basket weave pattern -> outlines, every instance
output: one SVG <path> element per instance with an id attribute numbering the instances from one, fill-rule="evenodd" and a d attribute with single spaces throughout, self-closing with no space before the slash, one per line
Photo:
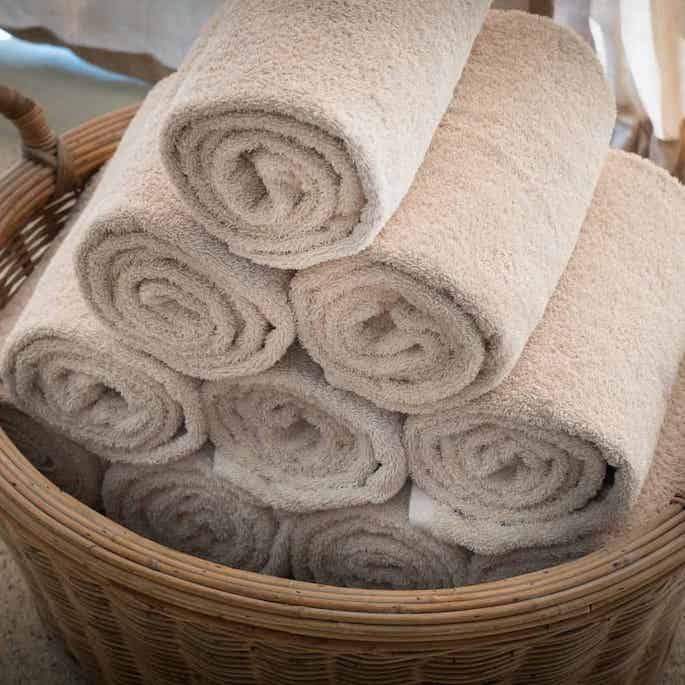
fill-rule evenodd
<path id="1" fill-rule="evenodd" d="M 320 586 L 233 570 L 162 547 L 115 524 L 58 490 L 33 468 L 0 431 L 0 532 L 22 569 L 46 625 L 62 639 L 93 682 L 109 685 L 167 684 L 358 685 L 575 684 L 656 684 L 685 603 L 685 513 L 680 499 L 648 529 L 620 547 L 606 548 L 575 562 L 513 579 L 459 589 L 410 592 L 357 590 Z M 67 217 L 74 200 L 73 191 L 54 198 L 56 183 L 53 169 L 27 159 L 0 181 L 0 307 L 4 306 L 38 260 Z M 63 136 L 77 180 L 82 181 L 110 157 L 136 108 L 124 109 L 89 122 Z M 57 154 L 56 139 L 43 136 L 46 151 Z"/>

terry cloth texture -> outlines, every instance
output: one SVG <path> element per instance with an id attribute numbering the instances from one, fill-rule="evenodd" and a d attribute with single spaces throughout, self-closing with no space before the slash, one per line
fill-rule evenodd
<path id="1" fill-rule="evenodd" d="M 84 301 L 115 336 L 124 343 L 160 359 L 174 369 L 192 377 L 211 379 L 256 373 L 274 364 L 285 352 L 295 336 L 294 318 L 287 297 L 289 274 L 252 263 L 229 252 L 225 244 L 210 236 L 187 212 L 167 178 L 159 152 L 160 119 L 167 109 L 174 76 L 156 85 L 133 120 L 86 210 L 73 229 L 79 244 L 74 261 Z"/>
<path id="2" fill-rule="evenodd" d="M 162 462 L 184 457 L 198 449 L 206 441 L 206 426 L 199 396 L 199 382 L 186 378 L 145 354 L 128 349 L 109 336 L 107 330 L 97 322 L 80 295 L 73 266 L 77 233 L 69 231 L 47 266 L 29 301 L 6 340 L 2 353 L 2 378 L 9 401 L 34 419 L 51 427 L 95 454 L 112 460 Z"/>
<path id="3" fill-rule="evenodd" d="M 449 101 L 489 4 L 488 0 L 320 0 L 231 0 L 225 3 L 197 40 L 178 72 L 178 89 L 166 115 L 162 137 L 164 158 L 172 180 L 195 215 L 235 253 L 274 267 L 296 269 L 358 252 L 369 244 L 405 196 Z"/>
<path id="4" fill-rule="evenodd" d="M 302 344 L 323 368 L 330 383 L 351 390 L 388 409 L 410 413 L 433 412 L 469 400 L 495 387 L 510 371 L 542 314 L 573 250 L 605 156 L 615 116 L 613 99 L 599 63 L 590 48 L 576 35 L 546 19 L 517 12 L 490 12 L 471 54 L 451 104 L 433 138 L 432 145 L 408 195 L 376 241 L 362 255 L 314 267 L 296 275 L 290 287 Z"/>
<path id="5" fill-rule="evenodd" d="M 685 189 L 668 174 L 635 155 L 610 152 L 578 244 L 540 325 L 535 331 L 513 373 L 497 389 L 457 411 L 410 417 L 405 424 L 405 439 L 413 480 L 445 509 L 429 528 L 437 536 L 481 553 L 497 554 L 520 548 L 571 542 L 586 534 L 607 529 L 633 505 L 650 467 L 669 397 L 685 347 L 685 290 L 681 256 L 685 250 Z"/>
<path id="6" fill-rule="evenodd" d="M 206 446 L 199 452 L 173 464 L 153 466 L 114 464 L 106 473 L 103 488 L 103 498 L 107 516 L 137 533 L 168 547 L 240 569 L 280 575 L 288 572 L 285 567 L 273 566 L 271 562 L 272 547 L 277 535 L 279 523 L 272 510 L 257 501 L 242 490 L 216 477 L 212 470 L 212 447 Z"/>
<path id="7" fill-rule="evenodd" d="M 258 375 L 203 384 L 202 392 L 211 440 L 216 444 L 215 467 L 218 474 L 250 492 L 273 507 L 292 512 L 302 512 L 381 502 L 391 499 L 402 487 L 407 477 L 407 460 L 401 439 L 402 417 L 377 408 L 367 401 L 327 384 L 319 368 L 299 348 L 294 348 L 277 366 Z"/>
<path id="8" fill-rule="evenodd" d="M 408 590 L 462 586 L 466 580 L 469 555 L 465 550 L 438 542 L 428 534 L 410 525 L 408 519 L 408 502 L 409 488 L 405 487 L 393 500 L 383 504 L 312 513 L 291 518 L 284 523 L 283 545 L 289 557 L 293 579 L 346 587 Z"/>
<path id="9" fill-rule="evenodd" d="M 469 583 L 475 583 L 493 581 L 539 570 L 575 559 L 603 546 L 624 542 L 644 527 L 652 524 L 658 514 L 669 506 L 675 493 L 685 493 L 685 471 L 683 459 L 685 452 L 685 363 L 681 363 L 678 378 L 673 388 L 648 477 L 634 507 L 628 514 L 613 521 L 611 529 L 587 536 L 569 543 L 544 547 L 517 549 L 501 555 L 473 555 L 469 567 Z M 444 515 L 444 511 L 435 512 L 439 507 L 422 491 L 414 485 L 411 492 L 409 519 L 430 533 L 433 517 Z"/>
<path id="10" fill-rule="evenodd" d="M 655 454 L 645 483 L 634 507 L 626 521 L 619 521 L 620 536 L 628 536 L 648 524 L 669 506 L 675 494 L 685 496 L 685 359 L 680 366 L 677 380 L 673 387 L 666 415 L 662 425 Z"/>

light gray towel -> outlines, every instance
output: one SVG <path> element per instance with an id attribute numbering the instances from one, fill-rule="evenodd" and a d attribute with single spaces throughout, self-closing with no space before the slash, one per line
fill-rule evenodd
<path id="1" fill-rule="evenodd" d="M 260 372 L 274 364 L 285 352 L 295 336 L 294 317 L 287 299 L 289 274 L 252 263 L 230 253 L 225 245 L 211 236 L 186 211 L 165 174 L 159 151 L 159 128 L 174 86 L 173 76 L 158 84 L 150 93 L 126 133 L 89 204 L 73 230 L 79 243 L 75 258 L 76 271 L 86 304 L 120 341 L 160 359 L 179 372 L 202 379 L 213 379 Z"/>
<path id="2" fill-rule="evenodd" d="M 282 542 L 290 561 L 292 575 L 297 580 L 347 587 L 406 590 L 455 587 L 464 584 L 467 578 L 469 555 L 465 550 L 438 542 L 428 534 L 409 525 L 407 511 L 409 490 L 408 486 L 389 502 L 297 516 L 286 520 L 283 526 Z"/>
<path id="3" fill-rule="evenodd" d="M 207 431 L 199 395 L 199 382 L 186 378 L 145 354 L 128 349 L 109 336 L 107 331 L 90 312 L 79 292 L 73 266 L 73 257 L 78 235 L 72 230 L 64 231 L 63 238 L 15 325 L 7 337 L 2 352 L 2 378 L 9 401 L 30 416 L 76 442 L 89 451 L 112 460 L 162 462 L 184 457 L 198 449 L 206 441 Z"/>
<path id="4" fill-rule="evenodd" d="M 580 38 L 549 20 L 517 12 L 492 12 L 478 37 L 451 104 L 433 138 L 432 145 L 408 195 L 376 241 L 362 255 L 314 267 L 297 274 L 290 287 L 302 344 L 323 368 L 330 383 L 359 394 L 388 409 L 410 413 L 433 412 L 469 400 L 493 388 L 510 372 L 542 314 L 575 245 L 609 142 L 615 114 L 613 100 L 596 57 Z"/>
<path id="5" fill-rule="evenodd" d="M 407 476 L 406 456 L 401 440 L 402 417 L 377 408 L 368 401 L 327 385 L 318 367 L 298 348 L 294 348 L 278 365 L 262 374 L 204 384 L 202 391 L 211 439 L 216 444 L 215 467 L 218 474 L 250 492 L 273 507 L 292 512 L 301 512 L 383 502 L 393 497 L 404 484 Z"/>
<path id="6" fill-rule="evenodd" d="M 163 545 L 239 569 L 282 575 L 287 574 L 287 568 L 272 560 L 272 550 L 279 528 L 279 523 L 273 511 L 256 501 L 244 491 L 216 477 L 212 470 L 212 447 L 206 445 L 201 451 L 181 461 L 161 466 L 148 466 L 116 464 L 107 471 L 103 487 L 103 498 L 107 516 L 130 529 Z"/>
<path id="7" fill-rule="evenodd" d="M 423 159 L 435 128 L 446 109 L 490 0 L 320 0 L 228 0 L 205 29 L 178 70 L 179 86 L 165 121 L 162 137 L 164 155 L 170 176 L 194 214 L 234 252 L 263 264 L 284 268 L 299 268 L 358 252 L 368 245 L 399 205 Z"/>
<path id="8" fill-rule="evenodd" d="M 685 282 L 681 260 L 685 250 L 685 188 L 669 175 L 637 156 L 610 152 L 576 248 L 542 321 L 529 341 L 513 373 L 496 390 L 458 410 L 408 418 L 404 428 L 412 479 L 445 509 L 429 528 L 435 535 L 481 553 L 500 554 L 517 548 L 566 543 L 593 532 L 604 530 L 626 514 L 646 480 L 670 393 L 685 349 Z"/>

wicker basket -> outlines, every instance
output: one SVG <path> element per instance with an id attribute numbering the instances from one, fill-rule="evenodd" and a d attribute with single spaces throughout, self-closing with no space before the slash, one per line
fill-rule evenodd
<path id="1" fill-rule="evenodd" d="M 45 623 L 61 637 L 94 682 L 111 684 L 337 684 L 428 685 L 542 683 L 655 684 L 677 627 L 685 599 L 685 501 L 681 498 L 646 531 L 620 547 L 607 548 L 572 563 L 510 580 L 452 590 L 407 592 L 351 590 L 285 580 L 234 570 L 167 549 L 124 529 L 61 492 L 36 471 L 0 431 L 0 531 L 23 570 Z M 29 157 L 0 181 L 0 307 L 6 302 L 31 269 L 68 214 L 77 185 L 109 157 L 136 108 L 129 108 L 92 120 L 64 135 L 59 144 L 32 102 L 0 88 L 0 110 L 16 121 Z"/>

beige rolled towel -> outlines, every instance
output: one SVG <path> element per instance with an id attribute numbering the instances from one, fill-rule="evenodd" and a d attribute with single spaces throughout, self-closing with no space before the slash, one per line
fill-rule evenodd
<path id="1" fill-rule="evenodd" d="M 128 349 L 110 336 L 89 310 L 79 292 L 73 265 L 73 258 L 78 236 L 72 229 L 65 236 L 36 286 L 32 296 L 6 340 L 2 352 L 2 379 L 10 402 L 30 416 L 76 442 L 89 451 L 107 459 L 134 462 L 163 462 L 181 458 L 198 449 L 206 440 L 207 431 L 199 395 L 199 382 L 182 376 L 146 354 Z"/>
<path id="2" fill-rule="evenodd" d="M 284 523 L 282 537 L 290 562 L 292 576 L 297 580 L 347 587 L 405 590 L 454 587 L 464 584 L 467 578 L 469 555 L 465 550 L 438 542 L 428 534 L 411 526 L 408 520 L 408 486 L 394 498 L 386 503 L 295 516 Z"/>
<path id="3" fill-rule="evenodd" d="M 3 391 L 0 389 L 0 427 L 29 462 L 52 482 L 65 492 L 88 506 L 97 507 L 100 502 L 100 492 L 105 465 L 98 457 L 53 430 L 46 428 L 19 410 L 3 398 Z"/>
<path id="4" fill-rule="evenodd" d="M 402 488 L 407 476 L 406 456 L 401 440 L 401 417 L 373 406 L 368 401 L 332 387 L 326 383 L 319 368 L 298 348 L 294 348 L 283 361 L 270 370 L 254 376 L 205 383 L 202 391 L 211 440 L 216 444 L 215 466 L 217 473 L 276 508 L 292 512 L 303 512 L 382 502 L 391 498 Z"/>
<path id="5" fill-rule="evenodd" d="M 423 159 L 435 128 L 446 109 L 490 0 L 375 0 L 371 4 L 365 0 L 228 0 L 204 30 L 179 70 L 179 85 L 165 121 L 162 140 L 165 161 L 173 181 L 196 216 L 237 254 L 278 268 L 299 268 L 358 252 L 368 245 L 399 205 Z"/>
<path id="6" fill-rule="evenodd" d="M 494 581 L 540 570 L 576 559 L 607 545 L 626 542 L 641 530 L 653 523 L 657 515 L 669 506 L 675 493 L 685 493 L 685 376 L 685 362 L 681 362 L 678 377 L 672 391 L 651 466 L 645 483 L 634 506 L 630 512 L 611 521 L 611 528 L 564 544 L 541 547 L 516 549 L 502 555 L 489 555 L 473 554 L 469 564 L 469 583 L 476 583 Z M 434 531 L 434 520 L 440 521 L 449 511 L 438 505 L 414 485 L 411 492 L 409 518 L 428 532 Z"/>
<path id="7" fill-rule="evenodd" d="M 279 528 L 279 523 L 273 511 L 250 496 L 243 490 L 216 477 L 212 470 L 212 447 L 206 446 L 199 452 L 173 464 L 154 466 L 115 464 L 107 472 L 103 486 L 103 498 L 107 515 L 122 525 L 165 546 L 238 569 L 282 575 L 288 573 L 281 557 L 272 559 L 272 552 Z"/>
<path id="8" fill-rule="evenodd" d="M 614 103 L 597 59 L 579 37 L 546 19 L 516 12 L 490 12 L 474 47 L 452 101 L 411 190 L 373 245 L 363 255 L 309 269 L 295 276 L 290 288 L 302 344 L 323 368 L 330 383 L 359 394 L 388 409 L 411 413 L 433 412 L 473 398 L 496 386 L 510 371 L 539 320 L 573 249 L 607 150 L 614 119 Z"/>
<path id="9" fill-rule="evenodd" d="M 74 227 L 79 243 L 75 258 L 77 276 L 84 300 L 106 327 L 125 344 L 148 353 L 181 373 L 206 380 L 255 373 L 272 366 L 285 352 L 295 337 L 294 317 L 287 299 L 289 274 L 252 263 L 229 252 L 225 244 L 212 237 L 187 212 L 168 179 L 159 154 L 159 125 L 174 85 L 172 76 L 155 87 L 132 122 L 83 216 Z"/>
<path id="10" fill-rule="evenodd" d="M 404 428 L 411 475 L 419 487 L 446 509 L 430 528 L 437 536 L 481 553 L 498 554 L 517 548 L 564 543 L 607 528 L 633 505 L 648 473 L 666 406 L 685 347 L 685 281 L 682 277 L 682 256 L 685 252 L 685 189 L 668 174 L 636 156 L 613 152 L 608 157 L 577 247 L 540 325 L 533 334 L 513 373 L 495 390 L 459 410 L 408 418 Z"/>

